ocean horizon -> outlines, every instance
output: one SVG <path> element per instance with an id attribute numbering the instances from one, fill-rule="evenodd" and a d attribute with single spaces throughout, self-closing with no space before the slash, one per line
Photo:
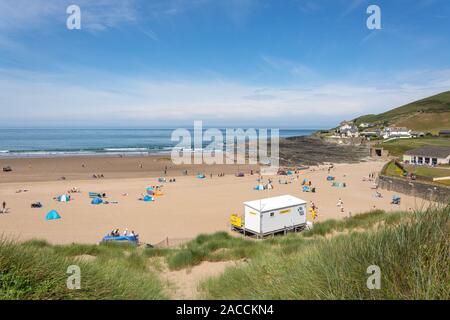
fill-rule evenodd
<path id="1" fill-rule="evenodd" d="M 96 129 L 88 128 L 5 128 L 0 130 L 0 158 L 45 157 L 68 156 L 118 155 L 143 155 L 168 153 L 179 143 L 171 140 L 171 134 L 176 128 L 103 128 Z M 320 129 L 279 129 L 279 138 L 284 138 L 296 136 L 306 136 Z M 225 128 L 221 129 L 225 138 Z"/>

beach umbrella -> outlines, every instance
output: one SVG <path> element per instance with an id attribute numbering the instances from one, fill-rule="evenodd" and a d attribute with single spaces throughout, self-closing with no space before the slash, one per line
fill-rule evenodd
<path id="1" fill-rule="evenodd" d="M 102 199 L 97 197 L 98 198 L 94 198 L 91 202 L 91 204 L 96 205 L 103 203 L 103 200 Z"/>
<path id="2" fill-rule="evenodd" d="M 149 186 L 146 190 L 148 195 L 153 195 L 154 193 L 154 188 L 150 187 Z"/>
<path id="3" fill-rule="evenodd" d="M 205 175 L 203 174 L 199 174 L 198 173 L 197 178 L 202 179 L 206 178 L 205 177 Z"/>
<path id="4" fill-rule="evenodd" d="M 61 217 L 58 213 L 57 211 L 53 210 L 52 210 L 48 212 L 46 216 L 46 220 L 53 220 L 60 219 Z"/>

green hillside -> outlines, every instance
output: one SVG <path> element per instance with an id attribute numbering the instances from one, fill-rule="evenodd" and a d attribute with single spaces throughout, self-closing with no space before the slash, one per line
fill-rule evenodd
<path id="1" fill-rule="evenodd" d="M 450 91 L 447 91 L 434 96 L 429 97 L 391 110 L 377 115 L 371 114 L 362 116 L 353 120 L 358 125 L 365 122 L 373 123 L 377 126 L 403 126 L 412 130 L 429 131 L 436 134 L 439 130 L 450 129 Z"/>

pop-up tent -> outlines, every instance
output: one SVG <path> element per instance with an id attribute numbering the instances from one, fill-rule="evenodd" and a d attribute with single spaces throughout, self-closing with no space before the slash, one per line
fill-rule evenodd
<path id="1" fill-rule="evenodd" d="M 345 188 L 346 186 L 345 182 L 335 182 L 337 181 L 333 182 L 332 187 Z"/>
<path id="2" fill-rule="evenodd" d="M 96 205 L 98 205 L 104 202 L 103 201 L 102 199 L 97 197 L 98 198 L 94 198 L 91 202 L 91 204 Z"/>
<path id="3" fill-rule="evenodd" d="M 146 195 L 145 197 L 144 195 L 143 201 L 147 202 L 154 201 L 154 197 L 150 196 L 151 195 Z"/>
<path id="4" fill-rule="evenodd" d="M 401 201 L 401 197 L 396 195 L 395 194 L 392 198 L 392 200 L 391 204 L 394 204 L 399 205 Z"/>
<path id="5" fill-rule="evenodd" d="M 62 202 L 66 202 L 70 201 L 70 196 L 68 196 L 64 194 L 65 195 L 62 195 L 58 197 L 57 196 L 57 201 Z"/>
<path id="6" fill-rule="evenodd" d="M 206 178 L 205 177 L 205 175 L 203 174 L 199 174 L 198 173 L 197 178 L 202 179 Z"/>
<path id="7" fill-rule="evenodd" d="M 117 241 L 127 242 L 131 242 L 133 244 L 138 245 L 139 241 L 139 237 L 137 236 L 112 236 L 108 235 L 104 237 L 103 236 L 102 242 Z"/>
<path id="8" fill-rule="evenodd" d="M 334 181 L 335 179 L 335 177 L 331 176 L 327 176 L 327 181 Z"/>
<path id="9" fill-rule="evenodd" d="M 61 217 L 58 213 L 57 211 L 53 210 L 52 210 L 48 212 L 46 216 L 46 220 L 53 220 L 60 219 Z"/>
<path id="10" fill-rule="evenodd" d="M 153 195 L 154 193 L 154 188 L 152 187 L 148 187 L 146 190 L 148 195 Z"/>
<path id="11" fill-rule="evenodd" d="M 254 189 L 257 190 L 264 190 L 264 186 L 261 184 L 257 185 L 256 185 Z"/>

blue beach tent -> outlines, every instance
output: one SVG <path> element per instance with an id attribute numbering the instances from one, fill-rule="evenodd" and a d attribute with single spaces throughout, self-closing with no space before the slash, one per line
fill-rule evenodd
<path id="1" fill-rule="evenodd" d="M 102 242 L 118 241 L 121 242 L 130 242 L 133 244 L 138 245 L 139 241 L 139 237 L 137 236 L 112 236 L 108 235 L 104 237 L 103 236 Z"/>
<path id="2" fill-rule="evenodd" d="M 143 201 L 147 202 L 152 201 L 154 201 L 154 197 L 150 196 L 151 195 L 146 195 L 145 197 L 144 195 Z"/>
<path id="3" fill-rule="evenodd" d="M 60 219 L 61 217 L 58 213 L 57 211 L 53 210 L 52 210 L 48 212 L 46 216 L 46 220 L 53 220 Z"/>
<path id="4" fill-rule="evenodd" d="M 91 202 L 91 204 L 96 205 L 98 205 L 104 202 L 103 201 L 102 199 L 97 197 L 98 198 L 94 198 Z"/>
<path id="5" fill-rule="evenodd" d="M 264 186 L 261 184 L 260 184 L 256 186 L 255 187 L 254 189 L 259 191 L 260 190 L 264 190 Z"/>
<path id="6" fill-rule="evenodd" d="M 64 194 L 64 195 L 59 196 L 57 199 L 57 201 L 62 202 L 66 202 L 70 201 L 70 196 L 68 196 Z"/>

